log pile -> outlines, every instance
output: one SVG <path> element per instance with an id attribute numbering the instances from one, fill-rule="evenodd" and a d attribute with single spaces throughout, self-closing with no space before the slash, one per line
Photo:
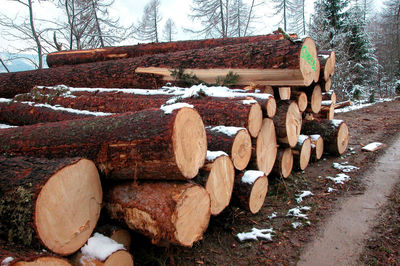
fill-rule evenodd
<path id="1" fill-rule="evenodd" d="M 337 97 L 328 89 L 334 70 L 334 52 L 318 52 L 312 39 L 289 40 L 278 34 L 264 36 L 142 45 L 82 51 L 60 52 L 48 56 L 51 68 L 42 70 L 0 74 L 0 96 L 10 98 L 0 98 L 0 123 L 19 126 L 0 130 L 0 184 L 0 238 L 19 245 L 27 246 L 34 251 L 45 247 L 54 259 L 75 253 L 71 262 L 82 265 L 112 265 L 120 260 L 133 264 L 130 253 L 130 230 L 142 233 L 156 244 L 169 243 L 189 247 L 202 238 L 207 228 L 211 215 L 218 215 L 230 204 L 236 205 L 254 214 L 262 208 L 268 189 L 268 178 L 289 178 L 292 171 L 304 171 L 309 163 L 321 159 L 323 152 L 338 155 L 343 154 L 347 147 L 349 134 L 346 122 L 332 119 Z M 94 232 L 99 232 L 124 245 L 104 258 L 87 257 L 80 249 Z M 110 220 L 124 228 L 114 231 L 107 224 Z M 107 219 L 99 219 L 100 210 L 103 205 Z M 4 249 L 0 254 L 13 254 Z"/>

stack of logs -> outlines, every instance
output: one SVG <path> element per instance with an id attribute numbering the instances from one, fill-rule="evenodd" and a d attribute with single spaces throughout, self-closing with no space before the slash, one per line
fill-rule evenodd
<path id="1" fill-rule="evenodd" d="M 0 74 L 0 123 L 18 126 L 0 130 L 0 239 L 28 247 L 25 253 L 15 251 L 15 246 L 3 245 L 0 249 L 0 262 L 8 260 L 12 263 L 37 260 L 52 263 L 59 261 L 68 265 L 68 261 L 60 257 L 76 253 L 94 232 L 100 232 L 122 243 L 129 251 L 129 231 L 101 229 L 100 211 L 103 206 L 107 215 L 116 223 L 150 237 L 153 243 L 167 242 L 189 247 L 201 238 L 209 223 L 210 215 L 219 215 L 230 203 L 240 206 L 255 214 L 262 208 L 268 189 L 268 178 L 287 178 L 293 170 L 304 170 L 311 161 L 319 160 L 324 152 L 339 155 L 344 153 L 347 147 L 349 135 L 347 126 L 344 121 L 333 119 L 336 100 L 335 93 L 330 90 L 335 61 L 335 52 L 318 52 L 312 39 L 297 40 L 285 39 L 280 33 L 262 36 L 151 44 L 78 51 L 58 52 L 47 56 L 49 69 L 12 73 Z M 101 264 L 126 260 L 128 264 L 133 263 L 126 251 L 118 250 L 107 258 L 96 262 Z M 81 254 L 75 254 L 71 263 L 87 265 L 94 262 Z M 45 247 L 49 253 L 35 252 Z M 195 81 L 203 84 L 190 86 Z M 231 88 L 219 87 L 228 84 Z"/>

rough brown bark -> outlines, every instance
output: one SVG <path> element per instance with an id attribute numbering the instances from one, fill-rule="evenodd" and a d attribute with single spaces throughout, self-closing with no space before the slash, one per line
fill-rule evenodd
<path id="1" fill-rule="evenodd" d="M 321 136 L 317 134 L 313 135 L 310 135 L 311 145 L 311 160 L 314 161 L 320 160 L 322 157 L 324 149 L 324 142 Z"/>
<path id="2" fill-rule="evenodd" d="M 12 100 L 6 100 L 0 99 L 0 122 L 11 125 L 21 126 L 26 125 L 31 125 L 39 123 L 52 122 L 85 118 L 88 117 L 96 117 L 97 115 L 101 116 L 108 115 L 105 113 L 101 113 L 79 112 L 79 110 L 64 110 L 51 108 L 52 106 L 40 104 L 36 104 L 32 102 L 28 103 L 19 102 Z"/>
<path id="3" fill-rule="evenodd" d="M 138 184 L 130 183 L 120 184 L 113 187 L 106 193 L 105 202 L 105 206 L 111 218 L 115 219 L 126 224 L 131 229 L 140 232 L 148 236 L 152 239 L 153 243 L 157 243 L 163 240 L 176 244 L 190 247 L 196 241 L 200 240 L 208 225 L 210 214 L 210 199 L 206 190 L 198 185 L 187 183 L 186 184 L 169 182 L 170 183 L 146 183 Z"/>
<path id="4" fill-rule="evenodd" d="M 34 249 L 21 246 L 12 245 L 12 246 L 4 241 L 0 240 L 0 264 L 6 266 L 27 266 L 31 265 L 50 266 L 56 265 L 63 266 L 73 266 L 67 260 L 47 251 L 40 250 L 34 250 Z"/>
<path id="5" fill-rule="evenodd" d="M 237 98 L 209 97 L 207 96 L 199 98 L 181 98 L 177 96 L 167 95 L 149 95 L 131 94 L 125 97 L 114 96 L 106 97 L 99 97 L 82 95 L 76 98 L 50 94 L 41 94 L 40 90 L 36 90 L 32 93 L 20 95 L 15 99 L 37 101 L 54 105 L 60 105 L 65 107 L 96 112 L 106 112 L 115 113 L 136 112 L 151 108 L 159 108 L 169 100 L 174 99 L 178 102 L 184 102 L 193 105 L 199 113 L 206 124 L 215 126 L 222 125 L 242 127 L 247 128 L 253 137 L 257 137 L 261 127 L 262 119 L 262 110 L 260 105 L 254 100 L 250 100 L 244 97 L 236 99 Z"/>
<path id="6" fill-rule="evenodd" d="M 1 153 L 23 155 L 28 155 L 51 158 L 80 156 L 93 160 L 100 171 L 107 177 L 123 179 L 189 179 L 194 177 L 204 162 L 207 148 L 206 134 L 203 123 L 196 110 L 189 108 L 182 108 L 167 114 L 161 109 L 150 109 L 139 112 L 103 117 L 73 120 L 6 129 L 1 130 L 0 149 Z"/>
<path id="7" fill-rule="evenodd" d="M 254 214 L 258 212 L 261 208 L 264 202 L 268 189 L 268 178 L 263 172 L 259 171 L 247 170 L 249 171 L 241 172 L 235 177 L 235 184 L 233 194 L 239 205 L 246 210 L 247 210 Z"/>
<path id="8" fill-rule="evenodd" d="M 17 243 L 38 248 L 42 245 L 53 252 L 63 255 L 68 255 L 79 249 L 89 238 L 97 222 L 100 213 L 102 197 L 102 191 L 99 176 L 95 165 L 90 161 L 78 158 L 50 160 L 37 158 L 19 157 L 10 158 L 0 157 L 0 235 L 11 243 Z M 50 221 L 48 217 L 49 211 L 51 215 Z"/>
<path id="9" fill-rule="evenodd" d="M 199 49 L 152 55 L 147 55 L 139 57 L 60 67 L 30 71 L 0 74 L 0 97 L 10 98 L 19 93 L 27 92 L 36 85 L 51 86 L 62 84 L 69 86 L 83 87 L 158 88 L 167 83 L 176 81 L 171 72 L 172 69 L 182 69 L 197 76 L 201 80 L 208 83 L 215 83 L 218 78 L 226 76 L 230 71 L 240 75 L 235 85 L 248 85 L 252 82 L 263 85 L 291 86 L 289 85 L 306 86 L 312 84 L 316 71 L 316 50 L 314 40 L 307 38 L 302 42 L 292 42 L 288 40 L 265 41 L 253 43 L 246 43 L 213 48 Z"/>
<path id="10" fill-rule="evenodd" d="M 300 132 L 302 121 L 302 119 L 297 103 L 289 101 L 282 101 L 278 104 L 277 113 L 273 119 L 275 126 L 276 130 L 276 134 L 279 142 L 288 143 L 292 148 L 296 145 L 299 134 L 300 136 Z"/>
<path id="11" fill-rule="evenodd" d="M 46 60 L 49 67 L 52 67 L 66 65 L 73 65 L 85 63 L 135 57 L 155 54 L 189 50 L 196 49 L 212 48 L 222 46 L 244 43 L 250 43 L 268 40 L 277 40 L 284 39 L 283 34 L 270 34 L 266 35 L 242 37 L 210 39 L 172 42 L 140 44 L 129 46 L 111 47 L 83 50 L 61 51 L 48 54 Z M 297 40 L 297 36 L 295 33 L 293 36 Z"/>
<path id="12" fill-rule="evenodd" d="M 324 142 L 324 149 L 329 153 L 339 155 L 343 154 L 347 148 L 350 135 L 346 123 L 342 120 L 330 120 L 324 119 L 319 121 L 315 120 L 309 121 L 304 121 L 302 129 L 302 134 L 309 135 L 318 134 L 323 138 Z"/>
<path id="13" fill-rule="evenodd" d="M 251 138 L 248 132 L 245 128 L 236 128 L 221 126 L 215 127 L 206 127 L 207 139 L 207 145 L 209 150 L 216 151 L 223 151 L 229 155 L 235 168 L 239 170 L 242 170 L 246 168 L 250 160 L 252 152 L 252 147 Z M 233 134 L 229 134 L 231 130 Z"/>
<path id="14" fill-rule="evenodd" d="M 213 152 L 208 151 L 205 165 L 203 167 L 194 181 L 200 184 L 205 187 L 210 196 L 211 204 L 211 214 L 216 215 L 220 214 L 229 204 L 232 194 L 234 182 L 235 174 L 235 170 L 231 160 L 230 160 L 228 156 L 221 151 Z M 218 156 L 216 157 L 216 153 Z"/>
<path id="15" fill-rule="evenodd" d="M 352 101 L 348 100 L 350 101 L 348 101 L 337 103 L 335 105 L 335 109 L 338 109 L 353 105 Z"/>

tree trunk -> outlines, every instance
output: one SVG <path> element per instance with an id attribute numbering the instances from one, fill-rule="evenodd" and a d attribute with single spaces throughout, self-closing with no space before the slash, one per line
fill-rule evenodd
<path id="1" fill-rule="evenodd" d="M 286 178 L 291 174 L 293 166 L 293 153 L 291 148 L 279 148 L 277 153 L 277 157 L 272 171 L 271 174 L 273 176 L 279 176 L 285 178 Z"/>
<path id="2" fill-rule="evenodd" d="M 335 104 L 335 109 L 338 109 L 353 105 L 352 101 L 348 100 L 349 101 L 342 102 Z"/>
<path id="3" fill-rule="evenodd" d="M 332 77 L 334 73 L 336 60 L 335 53 L 334 51 L 318 51 L 318 58 L 320 62 L 320 81 L 327 81 Z"/>
<path id="4" fill-rule="evenodd" d="M 98 172 L 93 162 L 85 159 L 75 158 L 71 159 L 67 158 L 54 160 L 19 157 L 10 158 L 0 157 L 0 235 L 11 243 L 20 243 L 26 246 L 34 246 L 39 248 L 40 244 L 55 253 L 62 255 L 70 255 L 80 248 L 87 241 L 96 225 L 100 213 L 102 198 L 102 190 Z"/>
<path id="5" fill-rule="evenodd" d="M 19 93 L 26 93 L 36 85 L 51 86 L 59 84 L 64 84 L 68 86 L 130 88 L 134 87 L 155 89 L 172 82 L 179 84 L 186 79 L 179 78 L 177 81 L 171 70 L 185 70 L 186 74 L 194 75 L 203 82 L 212 83 L 232 72 L 239 76 L 238 80 L 231 85 L 249 85 L 253 83 L 264 85 L 289 86 L 309 86 L 314 79 L 316 68 L 315 61 L 317 57 L 315 45 L 313 39 L 307 38 L 302 42 L 292 42 L 288 40 L 267 41 L 254 43 L 248 43 L 212 48 L 199 49 L 162 54 L 148 55 L 140 57 L 106 61 L 77 65 L 30 71 L 0 74 L 0 97 L 10 98 Z"/>
<path id="6" fill-rule="evenodd" d="M 231 159 L 233 164 L 236 169 L 241 170 L 246 168 L 250 160 L 252 152 L 252 144 L 250 135 L 246 129 L 239 127 L 234 127 L 219 126 L 215 127 L 206 127 L 207 141 L 207 146 L 209 150 L 216 151 L 222 151 L 228 154 Z"/>
<path id="7" fill-rule="evenodd" d="M 207 191 L 198 185 L 188 183 L 184 184 L 171 182 L 167 183 L 155 182 L 157 183 L 144 183 L 138 184 L 130 183 L 120 184 L 113 187 L 107 192 L 105 199 L 105 206 L 110 217 L 124 223 L 131 229 L 142 233 L 148 236 L 152 239 L 153 243 L 157 243 L 163 240 L 176 244 L 184 246 L 191 247 L 195 241 L 201 240 L 203 234 L 207 228 L 210 216 L 210 198 Z"/>
<path id="8" fill-rule="evenodd" d="M 112 115 L 111 113 L 93 112 L 76 110 L 68 108 L 57 107 L 45 104 L 38 104 L 31 102 L 25 103 L 19 102 L 9 99 L 0 98 L 0 122 L 11 125 L 21 126 L 26 125 L 31 125 L 39 123 L 51 122 L 55 122 L 59 121 L 79 119 L 88 117 L 92 117 L 108 115 Z"/>
<path id="9" fill-rule="evenodd" d="M 234 188 L 233 195 L 238 202 L 241 207 L 249 211 L 254 214 L 260 210 L 264 203 L 265 198 L 268 190 L 268 179 L 266 175 L 261 171 L 247 170 L 249 171 L 242 172 L 237 175 L 235 179 L 235 184 Z"/>
<path id="10" fill-rule="evenodd" d="M 261 127 L 262 121 L 262 111 L 261 107 L 256 100 L 229 98 L 218 97 L 182 98 L 178 96 L 166 95 L 150 95 L 132 94 L 128 97 L 107 97 L 81 96 L 75 98 L 63 96 L 43 95 L 41 93 L 39 98 L 37 93 L 22 95 L 16 98 L 23 100 L 36 100 L 54 105 L 59 105 L 70 108 L 99 112 L 123 113 L 128 112 L 136 112 L 151 108 L 159 108 L 169 100 L 175 99 L 177 101 L 181 101 L 193 105 L 201 116 L 205 124 L 216 126 L 221 125 L 244 127 L 248 129 L 252 137 L 257 137 Z"/>
<path id="11" fill-rule="evenodd" d="M 304 121 L 302 129 L 302 134 L 308 135 L 319 134 L 323 138 L 324 144 L 324 149 L 329 153 L 339 155 L 343 154 L 346 150 L 348 145 L 349 137 L 349 133 L 348 128 L 346 124 L 343 120 L 328 120 L 324 119 L 319 121 L 314 120 L 310 121 Z"/>
<path id="12" fill-rule="evenodd" d="M 306 92 L 309 104 L 307 109 L 306 110 L 307 112 L 311 112 L 316 114 L 320 112 L 322 99 L 322 93 L 320 85 L 317 84 L 317 85 L 309 87 L 305 89 L 302 89 L 302 91 Z"/>
<path id="13" fill-rule="evenodd" d="M 328 119 L 330 120 L 334 119 L 334 115 L 335 105 L 331 100 L 326 100 L 328 101 L 322 101 L 321 106 L 322 104 L 320 112 L 316 116 L 324 119 Z"/>
<path id="14" fill-rule="evenodd" d="M 271 171 L 274 165 L 276 158 L 277 150 L 277 146 L 278 148 L 275 128 L 273 120 L 266 118 L 263 121 L 262 127 L 259 135 L 256 140 L 253 140 L 255 148 L 253 150 L 253 156 L 254 167 L 268 175 Z"/>
<path id="15" fill-rule="evenodd" d="M 300 135 L 296 146 L 292 148 L 293 156 L 293 165 L 294 169 L 299 170 L 305 170 L 307 167 L 309 163 L 311 156 L 311 141 L 309 137 L 309 136 L 304 135 Z"/>
<path id="16" fill-rule="evenodd" d="M 144 55 L 152 55 L 156 54 L 190 50 L 195 49 L 204 49 L 243 43 L 251 43 L 270 40 L 278 40 L 283 39 L 283 34 L 268 34 L 268 35 L 234 38 L 224 38 L 184 41 L 160 43 L 151 43 L 128 46 L 113 47 L 109 47 L 98 49 L 79 50 L 55 52 L 47 55 L 46 59 L 49 67 L 53 67 L 65 65 L 73 65 L 94 62 L 119 59 L 143 56 Z M 292 37 L 297 39 L 297 35 Z"/>
<path id="17" fill-rule="evenodd" d="M 336 93 L 332 90 L 330 90 L 330 91 L 322 93 L 322 101 L 327 101 L 329 100 L 333 102 L 333 104 L 336 104 L 337 96 L 336 98 Z"/>
<path id="18" fill-rule="evenodd" d="M 294 147 L 297 143 L 298 137 L 300 134 L 302 119 L 301 114 L 297 105 L 297 103 L 288 101 L 281 101 L 278 106 L 277 113 L 273 119 L 275 126 L 276 130 L 276 134 L 279 142 L 284 143 L 289 143 L 290 147 Z"/>
<path id="19" fill-rule="evenodd" d="M 34 265 L 47 266 L 52 266 L 56 265 L 61 266 L 73 266 L 65 259 L 57 256 L 53 254 L 43 250 L 39 251 L 33 250 L 32 248 L 28 248 L 20 246 L 12 246 L 8 243 L 4 242 L 0 240 L 0 262 L 2 266 L 30 266 Z"/>
<path id="20" fill-rule="evenodd" d="M 129 113 L 111 116 L 56 122 L 1 130 L 0 153 L 23 155 L 31 155 L 51 158 L 80 156 L 93 160 L 98 168 L 106 177 L 122 179 L 192 179 L 204 163 L 207 147 L 206 135 L 203 123 L 196 110 L 185 107 L 168 114 L 159 109 L 150 109 L 134 113 Z"/>
<path id="21" fill-rule="evenodd" d="M 319 81 L 321 82 L 317 83 L 321 86 L 321 90 L 325 92 L 331 91 L 330 90 L 332 86 L 332 80 L 330 78 L 326 81 L 322 79 L 322 80 Z"/>
<path id="22" fill-rule="evenodd" d="M 210 196 L 211 204 L 211 215 L 218 215 L 228 206 L 231 199 L 233 189 L 235 174 L 235 170 L 231 160 L 229 158 L 224 152 L 220 151 L 212 152 L 208 151 L 205 165 L 200 171 L 199 175 L 196 177 L 195 181 L 205 187 Z"/>
<path id="23" fill-rule="evenodd" d="M 290 99 L 296 102 L 299 108 L 299 110 L 301 113 L 305 111 L 308 105 L 308 101 L 306 93 L 301 91 L 292 91 Z"/>
<path id="24" fill-rule="evenodd" d="M 317 134 L 313 135 L 311 135 L 309 136 L 311 141 L 311 160 L 314 161 L 320 160 L 322 157 L 324 149 L 324 142 L 321 136 Z"/>
<path id="25" fill-rule="evenodd" d="M 75 266 L 121 266 L 119 265 L 133 266 L 134 264 L 132 256 L 128 251 L 124 250 L 119 250 L 115 252 L 114 252 L 103 261 L 100 260 L 100 259 L 87 256 L 84 255 L 80 252 L 76 253 L 71 259 L 71 260 Z"/>

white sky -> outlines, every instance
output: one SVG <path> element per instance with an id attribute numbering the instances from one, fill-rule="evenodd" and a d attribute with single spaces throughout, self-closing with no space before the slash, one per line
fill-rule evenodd
<path id="1" fill-rule="evenodd" d="M 178 29 L 178 33 L 175 37 L 177 40 L 192 39 L 196 37 L 184 32 L 181 28 L 199 28 L 199 24 L 192 21 L 187 16 L 190 12 L 191 0 L 160 0 L 161 4 L 161 15 L 163 19 L 161 23 L 160 32 L 161 33 L 165 21 L 170 18 L 174 21 Z M 110 11 L 111 16 L 119 17 L 122 25 L 129 25 L 136 22 L 141 19 L 144 7 L 150 0 L 116 0 Z M 257 30 L 253 33 L 257 35 L 269 33 L 277 29 L 279 20 L 277 17 L 272 17 L 273 11 L 273 6 L 270 0 L 264 0 L 264 5 L 257 9 L 257 13 L 260 18 L 260 23 L 257 24 Z M 35 0 L 34 9 L 35 17 L 50 20 L 56 20 L 63 17 L 61 10 L 57 10 L 52 3 L 44 1 L 39 2 Z M 0 13 L 16 18 L 20 17 L 27 16 L 27 11 L 24 6 L 11 0 L 0 0 L 3 4 Z M 4 39 L 4 34 L 0 27 L 0 51 L 13 51 L 11 47 L 16 45 L 15 42 L 11 42 Z M 306 0 L 307 9 L 306 20 L 308 22 L 309 16 L 313 11 L 313 4 L 314 0 Z M 383 0 L 373 1 L 376 7 L 373 11 L 377 11 L 381 8 Z M 136 40 L 128 40 L 123 44 L 133 44 L 139 42 Z M 36 22 L 38 29 L 41 26 L 39 22 Z M 251 0 L 244 0 L 244 2 L 251 3 Z"/>

